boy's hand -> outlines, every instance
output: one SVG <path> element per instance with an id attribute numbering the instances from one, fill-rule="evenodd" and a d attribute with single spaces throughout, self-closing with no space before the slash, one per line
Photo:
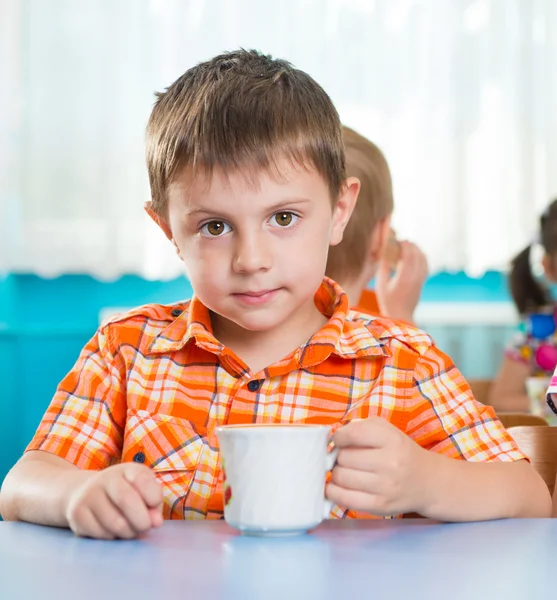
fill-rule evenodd
<path id="1" fill-rule="evenodd" d="M 400 257 L 393 274 L 387 260 L 382 260 L 376 275 L 375 289 L 379 306 L 382 314 L 394 319 L 399 319 L 409 322 L 413 322 L 413 315 L 420 298 L 421 292 L 428 273 L 427 259 L 419 247 L 413 243 L 406 241 L 400 241 Z"/>
<path id="2" fill-rule="evenodd" d="M 79 536 L 106 539 L 124 538 L 129 539 L 147 531 L 162 524 L 162 488 L 151 469 L 139 463 L 123 463 L 100 471 L 90 477 L 72 493 L 68 500 L 66 508 L 66 517 L 71 530 Z"/>
<path id="3" fill-rule="evenodd" d="M 338 505 L 350 509 L 363 511 L 382 516 L 393 515 L 408 512 L 421 512 L 426 503 L 427 484 L 431 467 L 430 454 L 389 422 L 378 417 L 356 420 L 337 430 L 333 438 L 335 446 L 340 449 L 337 462 L 332 474 L 332 481 L 328 484 L 326 492 L 327 498 Z"/>

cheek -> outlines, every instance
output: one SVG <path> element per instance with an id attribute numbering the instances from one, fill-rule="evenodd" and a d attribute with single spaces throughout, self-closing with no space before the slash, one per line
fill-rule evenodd
<path id="1" fill-rule="evenodd" d="M 221 243 L 209 242 L 205 240 L 194 239 L 180 246 L 181 255 L 187 271 L 190 278 L 199 277 L 203 280 L 206 276 L 208 272 L 214 273 L 222 269 L 225 259 L 226 253 Z"/>
<path id="2" fill-rule="evenodd" d="M 283 260 L 291 265 L 293 271 L 297 273 L 299 277 L 307 277 L 312 280 L 316 277 L 320 279 L 325 271 L 326 264 L 329 247 L 329 223 L 323 223 L 319 226 L 307 231 L 297 239 L 287 244 L 281 253 Z"/>
<path id="3" fill-rule="evenodd" d="M 316 248 L 328 248 L 331 235 L 332 223 L 332 218 L 330 214 L 321 214 L 312 216 L 311 222 L 306 224 L 295 237 L 296 239 L 294 243 L 298 246 Z"/>

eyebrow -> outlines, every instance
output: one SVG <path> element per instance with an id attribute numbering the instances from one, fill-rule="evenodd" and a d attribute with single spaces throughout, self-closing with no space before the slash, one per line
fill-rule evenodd
<path id="1" fill-rule="evenodd" d="M 269 212 L 271 213 L 279 211 L 281 209 L 287 210 L 287 209 L 309 203 L 312 199 L 304 197 L 295 197 L 293 198 L 286 198 L 264 209 L 265 212 Z M 189 217 L 190 216 L 205 215 L 209 216 L 218 214 L 219 215 L 225 216 L 225 213 L 218 211 L 212 211 L 208 209 L 193 206 L 186 209 L 183 216 Z"/>

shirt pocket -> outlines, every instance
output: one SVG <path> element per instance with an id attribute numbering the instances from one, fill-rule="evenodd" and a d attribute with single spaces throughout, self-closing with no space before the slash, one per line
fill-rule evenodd
<path id="1" fill-rule="evenodd" d="M 124 436 L 122 460 L 128 462 L 132 461 L 144 464 L 152 469 L 163 487 L 164 503 L 163 514 L 166 519 L 175 518 L 183 518 L 185 500 L 190 490 L 198 464 L 200 454 L 204 445 L 203 438 L 190 421 L 165 414 L 153 414 L 144 410 L 129 409 Z"/>

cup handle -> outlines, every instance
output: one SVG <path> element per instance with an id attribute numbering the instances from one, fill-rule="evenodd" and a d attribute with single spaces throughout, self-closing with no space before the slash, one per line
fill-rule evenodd
<path id="1" fill-rule="evenodd" d="M 330 452 L 327 453 L 326 457 L 325 468 L 326 473 L 330 471 L 334 468 L 338 457 L 339 449 L 334 447 Z M 324 498 L 323 517 L 324 519 L 328 519 L 330 516 L 330 512 L 332 508 L 332 502 Z"/>

